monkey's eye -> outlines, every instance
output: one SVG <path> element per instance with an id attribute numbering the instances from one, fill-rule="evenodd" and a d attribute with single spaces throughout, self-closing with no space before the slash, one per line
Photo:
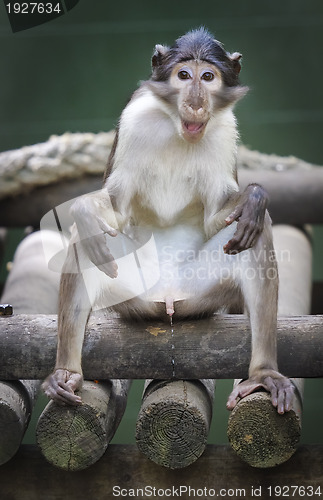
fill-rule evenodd
<path id="1" fill-rule="evenodd" d="M 208 71 L 204 72 L 201 76 L 202 79 L 206 81 L 212 81 L 215 77 L 214 73 L 211 72 L 211 71 Z"/>
<path id="2" fill-rule="evenodd" d="M 191 76 L 190 76 L 189 72 L 185 70 L 182 70 L 178 72 L 178 77 L 181 81 L 182 80 L 190 79 Z"/>

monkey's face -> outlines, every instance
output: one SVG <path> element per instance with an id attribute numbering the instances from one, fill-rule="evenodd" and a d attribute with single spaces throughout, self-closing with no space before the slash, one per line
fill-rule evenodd
<path id="1" fill-rule="evenodd" d="M 203 136 L 208 122 L 212 113 L 214 100 L 214 96 L 222 87 L 222 81 L 221 74 L 215 65 L 202 61 L 186 61 L 176 65 L 173 69 L 170 78 L 170 84 L 177 94 L 177 102 L 180 121 L 179 131 L 183 138 L 189 142 L 194 143 L 199 141 Z"/>

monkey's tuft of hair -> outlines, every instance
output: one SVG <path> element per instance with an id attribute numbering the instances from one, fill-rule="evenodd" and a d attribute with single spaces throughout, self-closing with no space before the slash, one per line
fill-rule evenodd
<path id="1" fill-rule="evenodd" d="M 221 42 L 217 41 L 209 31 L 203 27 L 188 32 L 177 39 L 172 47 L 156 45 L 152 60 L 152 64 L 153 70 L 151 79 L 157 81 L 166 81 L 169 77 L 172 69 L 176 63 L 192 60 L 206 61 L 218 67 L 222 75 L 223 81 L 226 85 L 230 87 L 239 85 L 239 73 L 241 67 L 239 61 L 241 57 L 240 53 L 238 58 L 233 58 L 225 51 Z"/>

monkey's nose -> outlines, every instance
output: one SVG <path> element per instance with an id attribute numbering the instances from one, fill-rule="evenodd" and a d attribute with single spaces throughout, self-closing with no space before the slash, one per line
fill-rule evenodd
<path id="1" fill-rule="evenodd" d="M 202 113 L 204 109 L 200 104 L 190 103 L 189 106 L 194 112 L 200 114 Z"/>
<path id="2" fill-rule="evenodd" d="M 192 114 L 195 118 L 199 118 L 203 116 L 205 112 L 204 108 L 202 106 L 198 105 L 195 105 L 193 104 L 189 106 L 190 110 Z"/>

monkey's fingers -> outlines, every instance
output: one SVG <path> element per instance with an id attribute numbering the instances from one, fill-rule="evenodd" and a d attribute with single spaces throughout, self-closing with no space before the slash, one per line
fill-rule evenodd
<path id="1" fill-rule="evenodd" d="M 108 224 L 106 222 L 103 218 L 99 217 L 97 217 L 97 220 L 101 230 L 105 233 L 106 233 L 113 237 L 116 237 L 118 233 L 117 230 Z"/>
<path id="2" fill-rule="evenodd" d="M 242 251 L 247 249 L 247 248 L 244 242 L 245 240 L 242 228 L 241 230 L 237 230 L 233 237 L 223 248 L 224 252 L 228 254 L 236 254 L 241 252 Z"/>
<path id="3" fill-rule="evenodd" d="M 232 392 L 228 398 L 226 406 L 229 411 L 233 410 L 241 398 L 238 392 L 234 391 L 232 391 Z"/>
<path id="4" fill-rule="evenodd" d="M 116 278 L 118 274 L 117 272 L 118 266 L 106 243 L 105 236 L 102 234 L 82 241 L 83 247 L 88 257 L 93 264 L 103 272 L 112 278 Z"/>
<path id="5" fill-rule="evenodd" d="M 75 373 L 70 372 L 67 370 L 60 369 L 57 370 L 45 380 L 42 387 L 46 395 L 60 405 L 79 405 L 83 403 L 80 397 L 73 392 L 82 385 L 82 375 Z"/>
<path id="6" fill-rule="evenodd" d="M 260 233 L 257 224 L 252 223 L 252 221 L 248 221 L 240 220 L 237 225 L 237 229 L 233 237 L 224 247 L 224 252 L 228 254 L 235 254 L 253 247 L 258 239 Z"/>
<path id="7" fill-rule="evenodd" d="M 239 401 L 241 399 L 265 386 L 261 383 L 257 383 L 249 379 L 248 380 L 241 382 L 234 388 L 229 397 L 227 401 L 227 405 L 226 405 L 228 410 L 232 410 L 236 405 Z"/>
<path id="8" fill-rule="evenodd" d="M 70 406 L 78 406 L 82 404 L 81 398 L 72 392 L 69 392 L 67 386 L 65 389 L 63 386 L 59 386 L 56 388 L 52 387 L 48 387 L 48 389 L 44 393 L 50 398 L 57 404 L 61 406 L 69 405 Z"/>
<path id="9" fill-rule="evenodd" d="M 97 265 L 98 269 L 103 272 L 111 278 L 116 278 L 118 275 L 118 266 L 114 259 L 110 262 L 105 264 L 99 265 Z"/>
<path id="10" fill-rule="evenodd" d="M 226 217 L 225 221 L 227 225 L 229 225 L 240 217 L 242 213 L 243 205 L 237 205 L 236 207 L 230 215 Z"/>
<path id="11" fill-rule="evenodd" d="M 294 394 L 294 386 L 288 378 L 281 376 L 283 377 L 277 378 L 267 377 L 264 381 L 265 388 L 270 392 L 271 396 L 272 404 L 276 407 L 279 414 L 283 414 L 284 413 L 290 411 Z"/>
<path id="12" fill-rule="evenodd" d="M 254 227 L 256 228 L 250 228 L 250 229 L 241 242 L 241 245 L 245 247 L 245 249 L 251 248 L 255 245 L 260 234 L 258 227 Z"/>
<path id="13" fill-rule="evenodd" d="M 241 251 L 240 246 L 240 242 L 235 238 L 233 238 L 223 247 L 224 253 L 233 255 L 238 253 Z"/>
<path id="14" fill-rule="evenodd" d="M 287 412 L 291 409 L 294 392 L 294 387 L 289 379 L 279 374 L 276 376 L 269 376 L 265 378 L 264 382 L 250 379 L 242 382 L 235 387 L 229 397 L 227 403 L 227 407 L 230 411 L 235 407 L 239 400 L 260 389 L 264 389 L 270 393 L 273 406 L 276 408 L 279 414 Z"/>

